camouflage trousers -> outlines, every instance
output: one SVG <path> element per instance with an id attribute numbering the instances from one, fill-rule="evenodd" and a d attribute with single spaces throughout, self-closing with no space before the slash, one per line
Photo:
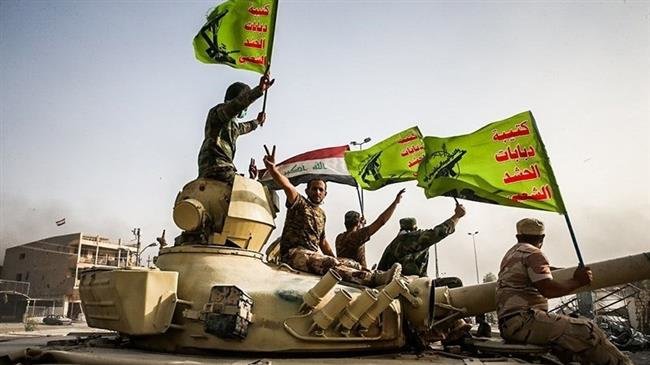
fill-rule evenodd
<path id="1" fill-rule="evenodd" d="M 500 321 L 500 331 L 503 338 L 508 341 L 538 345 L 550 345 L 552 353 L 565 362 L 578 361 L 582 364 L 632 365 L 631 360 L 617 349 L 607 338 L 604 332 L 593 322 L 583 318 L 574 318 L 562 315 L 558 315 L 538 310 L 529 310 Z"/>
<path id="2" fill-rule="evenodd" d="M 343 281 L 349 282 L 366 286 L 373 286 L 373 272 L 362 268 L 361 264 L 354 260 L 343 258 L 336 258 L 302 248 L 294 248 L 289 250 L 282 258 L 282 262 L 286 263 L 295 269 L 319 275 L 325 275 L 331 268 L 340 275 Z"/>
<path id="3" fill-rule="evenodd" d="M 228 184 L 232 185 L 236 171 L 233 165 L 223 165 L 225 166 L 218 165 L 212 166 L 203 166 L 199 168 L 199 178 L 207 178 L 228 183 Z"/>

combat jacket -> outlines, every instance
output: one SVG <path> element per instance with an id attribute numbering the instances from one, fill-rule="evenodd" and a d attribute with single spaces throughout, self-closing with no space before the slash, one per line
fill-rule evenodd
<path id="1" fill-rule="evenodd" d="M 287 203 L 287 213 L 283 230 L 281 237 L 280 248 L 281 257 L 285 257 L 289 250 L 293 248 L 303 248 L 312 251 L 318 252 L 320 243 L 325 237 L 325 230 L 326 216 L 324 211 L 317 205 L 312 203 L 302 195 L 298 195 L 295 201 L 291 205 Z"/>
<path id="2" fill-rule="evenodd" d="M 363 268 L 367 268 L 365 249 L 365 243 L 368 242 L 371 236 L 369 231 L 369 227 L 364 227 L 354 231 L 347 231 L 338 235 L 335 242 L 337 256 L 340 258 L 348 258 L 359 262 Z"/>
<path id="3" fill-rule="evenodd" d="M 229 101 L 218 105 L 210 109 L 206 120 L 204 138 L 198 157 L 199 177 L 213 177 L 214 173 L 219 171 L 228 170 L 236 171 L 233 161 L 236 149 L 236 141 L 239 135 L 245 134 L 257 128 L 258 124 L 256 120 L 240 123 L 236 123 L 236 117 L 253 102 L 263 94 L 258 85 L 250 90 L 243 92 L 235 98 Z"/>
<path id="4" fill-rule="evenodd" d="M 539 248 L 527 243 L 518 243 L 511 248 L 502 259 L 497 282 L 496 297 L 497 313 L 499 318 L 531 309 L 548 310 L 548 299 L 542 295 L 532 283 L 547 279 L 553 279 L 548 260 Z"/>
<path id="5" fill-rule="evenodd" d="M 378 270 L 388 270 L 394 263 L 399 262 L 402 266 L 402 275 L 417 275 L 421 277 L 427 276 L 429 253 L 429 248 L 443 239 L 455 231 L 455 223 L 451 218 L 431 229 L 427 230 L 420 230 L 408 232 L 404 231 L 400 232 L 396 238 L 388 245 L 383 254 L 378 265 Z"/>

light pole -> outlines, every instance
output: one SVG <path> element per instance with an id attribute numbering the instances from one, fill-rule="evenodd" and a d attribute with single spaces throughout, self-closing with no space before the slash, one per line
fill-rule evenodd
<path id="1" fill-rule="evenodd" d="M 477 258 L 477 254 L 475 237 L 479 232 L 480 231 L 476 231 L 474 232 L 468 232 L 468 235 L 471 235 L 472 237 L 474 252 L 475 260 L 476 276 L 477 284 L 480 284 L 479 277 L 479 272 Z"/>
<path id="2" fill-rule="evenodd" d="M 363 189 L 360 189 L 358 185 L 357 186 L 357 191 L 360 207 L 362 217 L 364 214 L 364 204 Z M 349 143 L 354 146 L 358 146 L 360 151 L 361 149 L 362 151 L 362 146 L 367 143 L 371 141 L 371 137 L 365 137 L 362 142 L 352 141 Z"/>
<path id="3" fill-rule="evenodd" d="M 151 247 L 157 246 L 159 244 L 155 242 L 153 242 L 145 247 L 140 251 L 138 253 L 138 266 L 140 266 L 140 259 L 143 252 L 147 249 Z"/>

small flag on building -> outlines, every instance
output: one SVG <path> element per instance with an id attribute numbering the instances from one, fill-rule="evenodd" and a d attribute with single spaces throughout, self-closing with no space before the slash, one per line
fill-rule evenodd
<path id="1" fill-rule="evenodd" d="M 55 222 L 57 226 L 60 226 L 66 223 L 66 219 L 65 218 L 61 218 L 63 219 L 58 220 Z"/>

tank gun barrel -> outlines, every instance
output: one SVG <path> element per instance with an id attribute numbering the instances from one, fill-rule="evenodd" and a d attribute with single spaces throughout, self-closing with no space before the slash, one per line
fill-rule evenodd
<path id="1" fill-rule="evenodd" d="M 645 252 L 640 254 L 588 264 L 593 273 L 593 280 L 591 284 L 578 289 L 572 293 L 582 292 L 650 279 L 650 252 Z M 435 291 L 448 290 L 448 293 L 436 293 L 436 298 L 441 298 L 453 307 L 466 309 L 467 315 L 474 315 L 496 310 L 495 297 L 496 281 L 482 284 L 449 289 L 445 288 L 437 288 Z M 553 278 L 561 280 L 565 280 L 571 278 L 576 267 L 571 267 L 553 271 Z"/>

